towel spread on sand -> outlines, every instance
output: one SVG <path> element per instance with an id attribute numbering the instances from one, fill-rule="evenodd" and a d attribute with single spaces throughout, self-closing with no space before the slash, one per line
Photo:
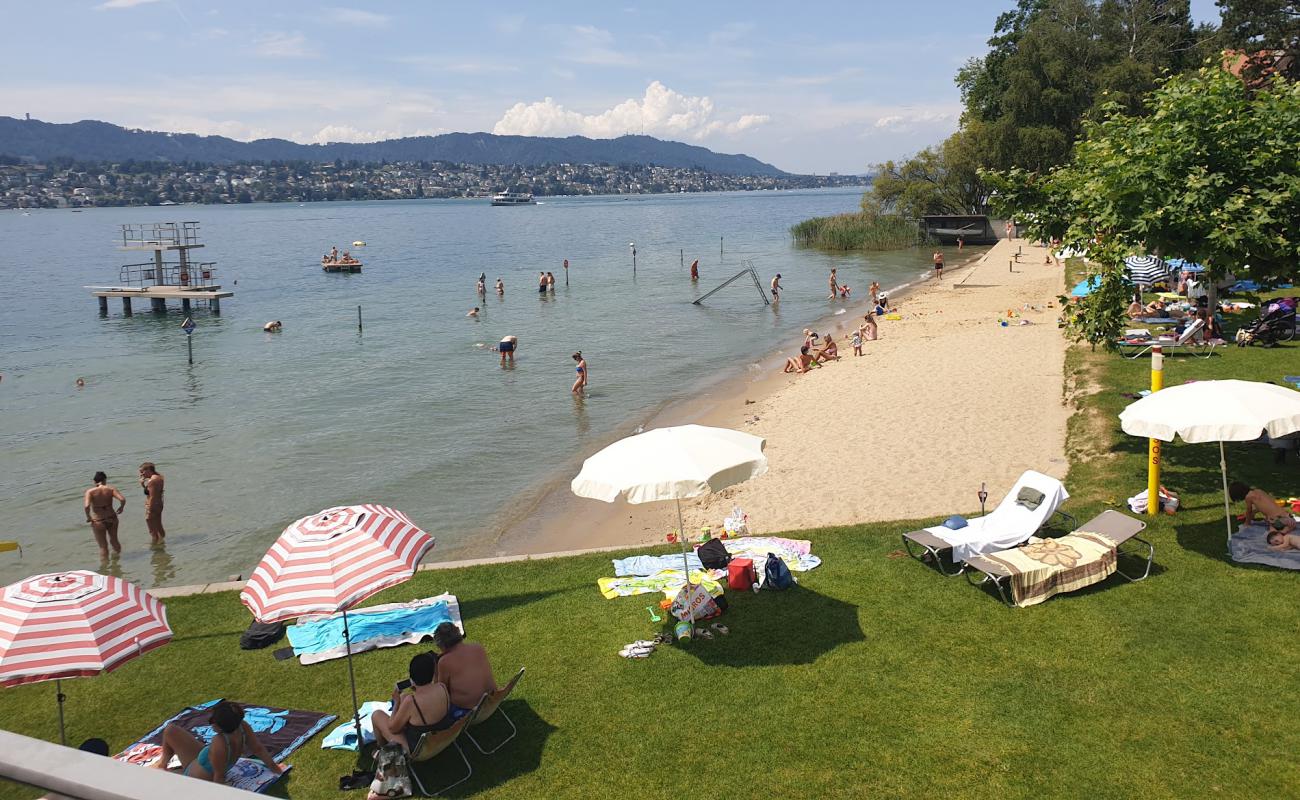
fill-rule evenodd
<path id="1" fill-rule="evenodd" d="M 464 632 L 457 598 L 449 593 L 405 603 L 386 604 L 348 612 L 348 624 L 351 652 L 355 654 L 369 650 L 414 643 L 431 638 L 433 632 L 441 623 L 450 621 Z M 345 657 L 342 614 L 305 617 L 287 629 L 288 640 L 303 665 Z"/>
<path id="2" fill-rule="evenodd" d="M 1262 524 L 1242 525 L 1237 532 L 1230 537 L 1229 544 L 1232 559 L 1237 562 L 1262 564 L 1285 569 L 1300 570 L 1300 551 L 1291 550 L 1279 551 L 1271 549 L 1266 540 L 1266 526 Z"/>
<path id="3" fill-rule="evenodd" d="M 1054 539 L 1033 539 L 1024 546 L 987 554 L 982 557 L 1008 570 L 1014 605 L 1021 607 L 1036 605 L 1057 594 L 1074 591 L 1106 579 L 1117 569 L 1116 543 L 1103 535 L 1080 530 L 1072 534 Z"/>
<path id="4" fill-rule="evenodd" d="M 241 704 L 245 712 L 245 720 L 277 763 L 283 763 L 288 756 L 323 728 L 336 719 L 335 715 L 307 711 Z M 216 733 L 210 722 L 210 708 L 220 701 L 215 699 L 198 706 L 184 709 L 117 755 L 116 760 L 143 766 L 151 766 L 160 757 L 163 731 L 170 724 L 177 724 L 187 729 L 204 742 L 210 741 Z M 228 770 L 227 780 L 230 785 L 253 792 L 263 792 L 280 778 L 255 759 L 242 758 Z M 170 768 L 179 768 L 180 760 L 173 757 Z"/>
<path id="5" fill-rule="evenodd" d="M 354 720 L 349 719 L 328 733 L 323 739 L 321 745 L 322 749 L 357 750 L 356 733 L 356 724 Z M 391 709 L 391 701 L 367 701 L 362 704 L 358 711 L 361 724 L 363 743 L 370 743 L 375 741 L 371 715 L 376 711 L 382 710 L 388 713 Z"/>
<path id="6" fill-rule="evenodd" d="M 664 569 L 652 576 L 630 576 L 598 579 L 598 588 L 606 599 L 658 592 L 662 592 L 666 598 L 673 599 L 685 584 L 685 580 L 682 569 Z M 722 570 L 697 571 L 692 569 L 690 576 L 692 582 L 701 585 L 715 597 L 723 592 L 720 581 L 726 576 L 726 571 Z"/>

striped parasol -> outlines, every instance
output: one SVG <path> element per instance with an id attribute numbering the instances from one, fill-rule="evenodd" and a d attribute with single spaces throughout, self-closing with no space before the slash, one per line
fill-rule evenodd
<path id="1" fill-rule="evenodd" d="M 1129 255 L 1124 261 L 1129 278 L 1136 284 L 1149 286 L 1153 284 L 1167 280 L 1169 271 L 1162 259 L 1154 255 Z"/>
<path id="2" fill-rule="evenodd" d="M 286 528 L 255 569 L 239 597 L 260 622 L 276 622 L 311 614 L 328 614 L 348 609 L 386 588 L 408 580 L 423 557 L 434 545 L 433 537 L 416 526 L 403 512 L 377 505 L 357 505 L 331 508 L 301 519 Z"/>
<path id="3" fill-rule="evenodd" d="M 6 687 L 65 678 L 86 677 L 114 670 L 128 660 L 169 642 L 172 636 L 163 604 L 141 588 L 115 577 L 84 571 L 37 575 L 6 587 L 0 597 L 0 684 Z M 64 735 L 61 684 L 56 690 L 59 703 L 61 740 Z"/>
<path id="4" fill-rule="evenodd" d="M 384 506 L 366 504 L 331 508 L 301 519 L 286 528 L 255 569 L 239 597 L 260 622 L 276 622 L 311 614 L 330 614 L 341 611 L 358 746 L 363 742 L 350 646 L 347 610 L 383 589 L 409 580 L 423 557 L 434 547 L 434 537 L 417 527 L 404 513 Z"/>

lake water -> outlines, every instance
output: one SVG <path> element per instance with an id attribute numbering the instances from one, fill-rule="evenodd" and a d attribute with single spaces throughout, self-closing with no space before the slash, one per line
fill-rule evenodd
<path id="1" fill-rule="evenodd" d="M 0 459 L 1 539 L 19 539 L 24 554 L 0 553 L 0 583 L 54 569 L 97 568 L 99 559 L 80 504 L 93 472 L 103 469 L 129 499 L 120 532 L 125 553 L 114 571 L 145 586 L 200 582 L 248 572 L 287 523 L 331 505 L 371 500 L 400 508 L 437 537 L 436 559 L 470 554 L 531 491 L 662 407 L 728 375 L 737 380 L 778 347 L 797 345 L 801 329 L 840 307 L 826 298 L 826 272 L 834 264 L 860 301 L 873 278 L 888 287 L 912 280 L 928 267 L 929 252 L 911 251 L 836 258 L 795 248 L 786 231 L 802 218 L 856 209 L 859 191 L 839 190 L 549 199 L 533 207 L 493 208 L 485 201 L 411 201 L 43 211 L 0 211 Z M 115 299 L 103 319 L 84 286 L 116 284 L 119 264 L 145 259 L 114 250 L 119 223 L 200 220 L 204 260 L 217 260 L 220 282 L 235 292 L 217 316 L 195 309 L 194 365 L 188 365 L 179 307 L 157 316 L 140 300 L 128 319 Z M 167 478 L 166 550 L 149 550 L 135 468 L 150 459 Z M 738 281 L 697 307 L 690 301 L 740 269 L 751 258 L 765 284 L 778 271 L 786 290 L 779 305 L 765 307 L 751 282 Z M 323 274 L 317 259 L 333 243 L 343 247 L 363 239 L 361 274 Z M 590 362 L 590 397 L 576 401 L 569 392 L 579 348 Z M 516 365 L 503 370 L 489 347 L 509 333 L 521 338 Z M 505 296 L 476 297 L 479 273 L 505 281 Z M 535 286 L 539 269 L 556 273 L 559 291 L 540 298 Z M 701 281 L 693 286 L 681 262 L 700 259 Z M 283 333 L 261 332 L 271 318 L 284 321 Z M 364 332 L 357 332 L 357 305 L 363 306 Z M 465 318 L 474 305 L 484 306 L 479 319 Z M 635 275 L 628 242 L 637 247 Z M 569 286 L 560 266 L 569 258 Z"/>

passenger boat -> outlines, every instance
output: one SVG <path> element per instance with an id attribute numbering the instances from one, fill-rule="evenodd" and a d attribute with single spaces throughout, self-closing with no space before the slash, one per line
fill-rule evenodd
<path id="1" fill-rule="evenodd" d="M 536 204 L 536 202 L 530 193 L 514 192 L 502 192 L 493 196 L 491 203 L 494 206 L 510 206 Z"/>

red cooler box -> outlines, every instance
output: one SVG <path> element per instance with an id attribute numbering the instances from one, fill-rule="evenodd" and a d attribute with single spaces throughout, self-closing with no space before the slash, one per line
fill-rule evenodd
<path id="1" fill-rule="evenodd" d="M 748 592 L 757 581 L 756 571 L 752 559 L 746 558 L 733 558 L 728 565 L 728 588 Z"/>

